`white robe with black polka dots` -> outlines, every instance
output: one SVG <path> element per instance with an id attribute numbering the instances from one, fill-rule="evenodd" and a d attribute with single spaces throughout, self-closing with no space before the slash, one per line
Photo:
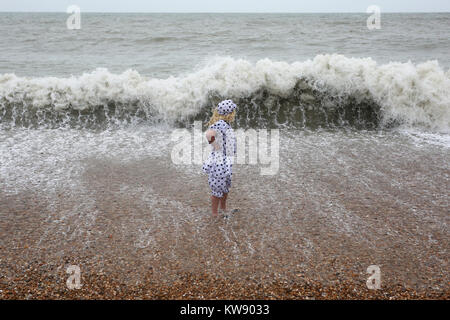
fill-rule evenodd
<path id="1" fill-rule="evenodd" d="M 220 198 L 224 196 L 224 193 L 228 193 L 231 186 L 232 170 L 233 157 L 236 152 L 236 138 L 233 130 L 227 122 L 223 120 L 219 120 L 208 128 L 216 131 L 215 140 L 213 144 L 213 149 L 208 158 L 203 165 L 203 172 L 208 174 L 208 182 L 211 189 L 211 193 L 212 195 Z"/>

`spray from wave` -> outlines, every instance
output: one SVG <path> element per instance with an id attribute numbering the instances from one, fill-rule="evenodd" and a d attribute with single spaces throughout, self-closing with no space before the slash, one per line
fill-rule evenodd
<path id="1" fill-rule="evenodd" d="M 318 55 L 314 59 L 296 63 L 275 62 L 265 58 L 255 63 L 229 58 L 218 58 L 191 74 L 163 79 L 147 78 L 132 70 L 119 74 L 113 74 L 102 68 L 76 77 L 64 78 L 47 77 L 43 78 L 26 78 L 8 74 L 0 75 L 0 124 L 2 128 L 20 127 L 39 128 L 69 127 L 74 128 L 107 128 L 131 124 L 163 122 L 176 125 L 186 125 L 194 120 L 206 120 L 210 115 L 211 107 L 224 98 L 234 99 L 239 107 L 237 120 L 240 127 L 284 127 L 307 128 L 348 126 L 363 129 L 385 128 L 394 126 L 417 127 L 439 132 L 450 132 L 450 71 L 445 72 L 435 60 L 416 65 L 410 62 L 379 65 L 371 58 L 359 59 L 334 54 L 330 55 Z"/>

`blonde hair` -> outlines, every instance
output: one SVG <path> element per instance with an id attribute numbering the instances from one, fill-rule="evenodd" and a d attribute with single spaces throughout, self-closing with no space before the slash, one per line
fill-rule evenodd
<path id="1" fill-rule="evenodd" d="M 207 125 L 209 127 L 215 123 L 220 120 L 223 120 L 229 123 L 230 124 L 234 121 L 235 117 L 235 110 L 232 112 L 228 114 L 224 115 L 219 114 L 216 108 L 215 108 L 213 112 L 213 114 Z"/>

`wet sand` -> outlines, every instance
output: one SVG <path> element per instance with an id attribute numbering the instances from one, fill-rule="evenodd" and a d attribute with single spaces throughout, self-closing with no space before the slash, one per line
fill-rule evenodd
<path id="1" fill-rule="evenodd" d="M 324 147 L 304 138 L 302 152 L 288 143 L 282 153 L 279 175 L 261 176 L 257 167 L 236 165 L 229 206 L 241 210 L 228 218 L 211 218 L 209 211 L 208 187 L 205 176 L 199 175 L 197 167 L 174 166 L 165 156 L 129 161 L 92 157 L 83 160 L 83 173 L 71 189 L 61 188 L 49 193 L 33 189 L 17 193 L 0 192 L 0 250 L 0 299 L 63 299 L 70 298 L 127 299 L 373 299 L 450 299 L 450 289 L 448 273 L 449 250 L 449 182 L 448 151 L 431 147 L 424 151 L 400 144 L 383 146 L 383 141 L 372 142 L 350 141 Z M 366 288 L 367 268 L 377 264 L 381 270 L 381 290 L 371 290 Z M 69 290 L 66 285 L 68 265 L 80 266 L 82 289 Z"/>

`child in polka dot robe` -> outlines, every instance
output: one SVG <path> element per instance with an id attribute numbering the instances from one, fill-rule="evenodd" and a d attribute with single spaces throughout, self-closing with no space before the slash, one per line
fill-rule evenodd
<path id="1" fill-rule="evenodd" d="M 212 151 L 203 165 L 203 172 L 208 174 L 208 183 L 211 189 L 211 203 L 213 216 L 218 216 L 218 211 L 219 203 L 221 208 L 226 214 L 226 202 L 229 191 L 231 187 L 232 169 L 232 160 L 236 151 L 236 140 L 234 132 L 230 124 L 234 121 L 236 106 L 231 99 L 220 102 L 214 111 L 211 119 L 208 124 L 209 128 L 206 133 L 206 137 L 208 141 L 212 146 Z"/>

